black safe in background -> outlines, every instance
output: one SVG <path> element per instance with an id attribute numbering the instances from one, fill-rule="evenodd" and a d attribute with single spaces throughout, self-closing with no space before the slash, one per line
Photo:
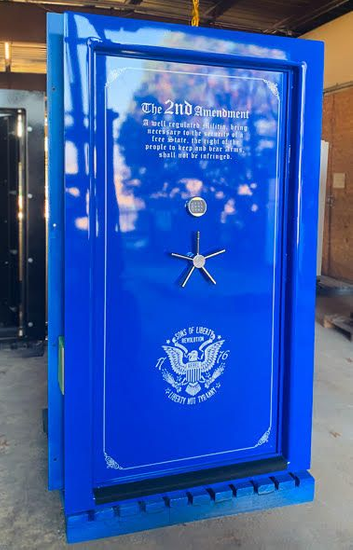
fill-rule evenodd
<path id="1" fill-rule="evenodd" d="M 44 139 L 44 94 L 40 92 L 31 92 L 11 90 L 0 90 L 0 341 L 36 341 L 45 339 L 46 302 L 45 227 L 45 162 Z"/>

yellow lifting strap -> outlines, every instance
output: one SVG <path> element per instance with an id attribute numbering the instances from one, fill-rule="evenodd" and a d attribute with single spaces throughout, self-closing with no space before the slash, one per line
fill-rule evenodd
<path id="1" fill-rule="evenodd" d="M 192 12 L 192 16 L 191 25 L 194 26 L 199 26 L 200 19 L 199 10 L 199 0 L 192 0 L 193 7 Z"/>

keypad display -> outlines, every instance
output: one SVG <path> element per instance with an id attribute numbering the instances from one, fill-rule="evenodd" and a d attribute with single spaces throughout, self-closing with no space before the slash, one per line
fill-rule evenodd
<path id="1" fill-rule="evenodd" d="M 192 215 L 196 217 L 199 217 L 205 214 L 207 210 L 207 204 L 205 200 L 203 198 L 199 197 L 194 197 L 188 201 L 187 206 L 188 212 Z"/>

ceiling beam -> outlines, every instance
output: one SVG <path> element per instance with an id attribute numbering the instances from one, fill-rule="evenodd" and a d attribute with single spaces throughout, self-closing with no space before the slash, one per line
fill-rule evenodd
<path id="1" fill-rule="evenodd" d="M 324 16 L 336 10 L 345 6 L 352 8 L 352 0 L 334 0 L 325 4 L 327 5 L 320 6 L 307 14 L 297 18 L 296 23 L 297 27 L 300 27 L 306 25 L 311 22 L 314 27 L 315 25 L 315 21 L 319 20 L 323 16 Z"/>
<path id="2" fill-rule="evenodd" d="M 295 31 L 306 24 L 308 24 L 311 20 L 313 29 L 315 26 L 315 20 L 317 20 L 324 15 L 342 6 L 352 4 L 352 0 L 332 0 L 318 6 L 313 9 L 306 11 L 300 16 L 296 13 L 279 21 L 271 27 L 265 30 L 265 33 L 269 33 L 274 34 L 279 31 L 296 34 L 301 34 Z"/>
<path id="3" fill-rule="evenodd" d="M 8 1 L 0 0 L 0 40 L 7 41 L 5 40 L 46 42 L 45 27 L 46 12 L 58 12 L 71 11 L 125 17 L 132 15 L 136 19 L 152 19 L 156 21 L 190 24 L 190 12 L 177 14 L 146 7 L 136 4 L 124 4 L 118 3 L 114 0 L 70 0 L 14 0 Z M 28 22 L 27 15 L 34 18 L 34 22 Z"/>
<path id="4" fill-rule="evenodd" d="M 140 5 L 141 4 L 143 0 L 127 0 L 125 3 L 125 5 L 131 6 L 135 7 Z M 124 15 L 128 17 L 134 14 L 135 13 L 135 9 L 131 9 L 131 10 L 126 11 Z"/>
<path id="5" fill-rule="evenodd" d="M 142 0 L 127 0 L 123 3 L 112 0 L 14 0 L 10 1 L 0 0 L 0 41 L 37 42 L 46 43 L 46 12 L 55 12 L 72 11 L 99 14 L 108 14 L 113 16 L 130 17 L 140 20 L 150 19 L 163 22 L 190 24 L 190 10 L 185 9 L 179 13 L 168 12 L 168 4 L 151 4 L 145 5 Z M 238 4 L 240 0 L 217 0 L 201 14 L 201 25 L 230 30 L 239 30 L 272 34 L 290 34 L 296 36 L 326 22 L 346 13 L 353 0 L 326 0 L 320 4 L 318 0 L 314 8 L 306 12 L 302 10 L 300 15 L 296 17 L 295 12 L 265 30 L 260 25 L 261 19 L 241 23 L 235 22 L 233 17 L 229 23 L 226 17 L 221 18 L 226 12 Z"/>
<path id="6" fill-rule="evenodd" d="M 236 4 L 240 0 L 220 0 L 212 6 L 201 15 L 201 19 L 205 18 L 210 19 L 209 23 L 213 23 Z"/>
<path id="7" fill-rule="evenodd" d="M 9 1 L 0 0 L 0 8 L 2 4 L 18 4 L 35 5 L 43 9 L 55 11 L 61 11 L 66 8 L 69 8 L 73 10 L 76 8 L 85 8 L 89 10 L 93 9 L 100 10 L 111 10 L 117 13 L 122 13 L 123 15 L 135 8 L 138 13 L 153 17 L 158 16 L 183 20 L 190 19 L 190 15 L 189 11 L 186 11 L 177 15 L 172 15 L 168 9 L 168 5 L 165 5 L 165 10 L 142 5 L 142 0 L 133 0 L 134 3 L 118 3 L 114 0 L 7 0 Z M 206 16 L 206 19 L 211 19 L 211 17 Z"/>
<path id="8" fill-rule="evenodd" d="M 25 42 L 46 43 L 46 13 L 51 12 L 61 13 L 65 11 L 71 11 L 103 15 L 108 14 L 112 16 L 126 17 L 130 14 L 127 10 L 136 10 L 131 16 L 140 21 L 142 26 L 145 19 L 152 19 L 159 22 L 164 22 L 190 24 L 190 12 L 183 14 L 178 14 L 147 10 L 142 6 L 130 4 L 118 4 L 112 0 L 100 0 L 97 8 L 97 0 L 72 0 L 67 1 L 47 0 L 42 1 L 32 0 L 22 0 L 6 1 L 0 0 L 0 41 L 7 42 Z M 216 22 L 214 26 L 228 29 L 235 28 L 231 25 L 221 24 Z M 201 24 L 205 25 L 211 19 L 211 14 L 207 19 Z M 249 30 L 246 26 L 245 30 Z"/>

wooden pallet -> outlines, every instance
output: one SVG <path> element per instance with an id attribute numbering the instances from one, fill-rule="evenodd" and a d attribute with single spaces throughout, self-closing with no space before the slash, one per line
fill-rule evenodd
<path id="1" fill-rule="evenodd" d="M 333 314 L 335 315 L 325 315 L 323 320 L 323 324 L 324 328 L 337 328 L 344 332 L 352 342 L 353 340 L 353 313 L 351 313 L 349 317 L 341 315 Z"/>
<path id="2" fill-rule="evenodd" d="M 317 293 L 320 295 L 332 296 L 337 295 L 353 295 L 353 284 L 347 281 L 345 281 L 322 275 L 317 279 Z"/>
<path id="3" fill-rule="evenodd" d="M 202 487 L 195 487 L 188 490 L 178 491 L 139 498 L 121 502 L 116 505 L 107 505 L 98 507 L 94 510 L 66 516 L 66 526 L 68 543 L 76 543 L 111 536 L 115 536 L 188 522 L 255 511 L 265 510 L 276 507 L 304 503 L 312 501 L 314 497 L 314 479 L 306 470 L 296 473 L 278 473 L 271 477 L 263 476 L 258 476 L 246 481 L 239 480 Z"/>

